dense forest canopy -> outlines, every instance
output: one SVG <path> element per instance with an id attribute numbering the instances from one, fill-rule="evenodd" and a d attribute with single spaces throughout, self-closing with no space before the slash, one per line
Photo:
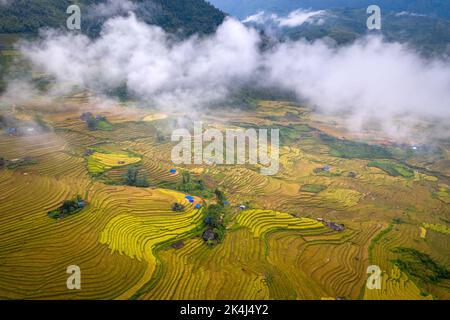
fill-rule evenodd
<path id="1" fill-rule="evenodd" d="M 242 20 L 263 10 L 268 18 L 272 12 L 281 17 L 285 17 L 290 13 L 299 9 L 315 11 L 320 10 L 326 10 L 320 23 L 304 23 L 297 26 L 284 27 L 277 36 L 295 40 L 303 38 L 311 41 L 326 37 L 334 39 L 338 44 L 350 43 L 367 34 L 366 21 L 368 16 L 366 9 L 374 1 L 366 0 L 211 0 L 212 3 L 222 10 Z M 381 7 L 382 13 L 382 28 L 381 32 L 386 40 L 411 44 L 426 55 L 447 54 L 450 49 L 450 1 L 438 0 L 417 0 L 413 1 L 399 0 L 380 0 L 375 3 Z M 267 21 L 262 25 L 253 25 L 263 29 L 267 29 Z"/>
<path id="2" fill-rule="evenodd" d="M 65 27 L 67 16 L 66 9 L 72 4 L 77 3 L 82 11 L 82 30 L 91 35 L 98 34 L 101 24 L 108 17 L 93 17 L 89 14 L 95 4 L 107 2 L 103 0 L 79 0 L 75 2 L 66 0 L 16 0 L 0 7 L 0 33 L 36 33 L 41 27 Z M 203 0 L 132 0 L 136 7 L 136 15 L 147 23 L 156 24 L 171 32 L 180 31 L 184 34 L 189 35 L 195 33 L 211 33 L 224 20 L 224 14 L 219 10 Z"/>

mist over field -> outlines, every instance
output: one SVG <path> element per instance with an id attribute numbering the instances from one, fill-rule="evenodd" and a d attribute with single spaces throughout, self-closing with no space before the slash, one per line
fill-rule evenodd
<path id="1" fill-rule="evenodd" d="M 50 92 L 57 95 L 69 92 L 74 86 L 93 90 L 106 95 L 125 86 L 131 96 L 161 108 L 169 108 L 193 110 L 226 100 L 230 93 L 250 83 L 263 87 L 272 87 L 294 92 L 300 100 L 322 112 L 331 114 L 345 111 L 348 115 L 347 123 L 350 129 L 361 130 L 367 121 L 376 122 L 389 134 L 393 136 L 408 132 L 408 127 L 402 128 L 395 124 L 399 117 L 410 120 L 419 119 L 444 119 L 450 116 L 450 60 L 443 58 L 424 58 L 408 45 L 385 41 L 381 36 L 368 36 L 344 46 L 338 46 L 326 39 L 310 42 L 305 40 L 278 42 L 267 49 L 261 49 L 262 39 L 257 31 L 232 18 L 227 18 L 214 34 L 207 36 L 194 36 L 181 40 L 167 33 L 161 27 L 145 24 L 130 12 L 128 16 L 109 18 L 103 26 L 100 37 L 91 39 L 84 35 L 51 30 L 43 31 L 39 40 L 20 43 L 20 51 L 33 65 L 36 70 L 50 75 L 56 79 L 57 83 Z M 111 1 L 111 6 L 98 5 L 93 12 L 102 15 L 114 14 L 122 10 L 133 10 L 133 3 Z M 296 19 L 296 23 L 306 23 L 310 17 L 323 15 L 319 12 L 306 14 L 299 19 L 299 12 L 295 12 L 285 19 L 271 17 L 285 24 Z M 18 84 L 21 90 L 29 85 L 16 81 L 11 83 L 5 95 L 11 97 Z"/>

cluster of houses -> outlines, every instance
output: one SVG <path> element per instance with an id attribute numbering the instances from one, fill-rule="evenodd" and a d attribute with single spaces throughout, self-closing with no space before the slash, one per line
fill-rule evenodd
<path id="1" fill-rule="evenodd" d="M 4 130 L 5 134 L 11 136 L 21 136 L 29 134 L 33 134 L 39 128 L 34 123 L 16 119 L 10 116 L 0 115 L 0 129 Z"/>
<path id="2" fill-rule="evenodd" d="M 172 244 L 172 247 L 176 249 L 182 249 L 180 248 L 184 247 L 184 242 L 181 240 L 178 241 Z"/>
<path id="3" fill-rule="evenodd" d="M 316 174 L 325 173 L 330 173 L 332 169 L 331 166 L 327 165 L 324 165 L 326 166 L 316 168 L 312 171 Z M 350 172 L 346 175 L 350 178 L 355 178 L 357 177 L 357 173 L 352 171 L 353 172 Z"/>
<path id="4" fill-rule="evenodd" d="M 323 223 L 324 225 L 333 230 L 339 232 L 341 232 L 345 230 L 345 225 L 334 222 L 321 218 L 317 218 L 316 220 Z"/>
<path id="5" fill-rule="evenodd" d="M 88 121 L 90 119 L 94 119 L 98 121 L 106 120 L 106 117 L 99 115 L 95 115 L 95 116 L 90 112 L 85 112 L 81 114 L 80 119 L 83 121 Z"/>
<path id="6" fill-rule="evenodd" d="M 80 208 L 84 208 L 87 204 L 88 203 L 84 200 L 80 198 L 78 198 L 77 201 L 77 206 Z"/>
<path id="7" fill-rule="evenodd" d="M 5 129 L 5 133 L 8 135 L 12 136 L 16 136 L 19 135 L 19 131 L 18 128 L 13 127 L 9 127 Z"/>
<path id="8" fill-rule="evenodd" d="M 84 112 L 86 113 L 82 113 L 80 117 L 81 120 L 86 122 L 87 125 L 90 130 L 97 130 L 100 122 L 103 122 L 101 121 L 107 122 L 107 121 L 106 117 L 99 115 L 95 115 L 95 116 L 90 112 Z"/>
<path id="9" fill-rule="evenodd" d="M 94 118 L 94 115 L 90 112 L 85 112 L 81 114 L 80 119 L 80 120 L 85 121 L 87 121 L 89 119 Z"/>
<path id="10" fill-rule="evenodd" d="M 357 177 L 357 173 L 355 172 L 349 172 L 348 175 L 349 178 L 356 178 Z"/>

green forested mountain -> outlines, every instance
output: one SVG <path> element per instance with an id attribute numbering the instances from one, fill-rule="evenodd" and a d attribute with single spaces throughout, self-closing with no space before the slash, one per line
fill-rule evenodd
<path id="1" fill-rule="evenodd" d="M 381 31 L 369 31 L 366 26 L 366 21 L 368 16 L 365 9 L 331 9 L 323 24 L 305 24 L 301 26 L 292 28 L 286 28 L 280 31 L 284 37 L 295 40 L 301 38 L 305 38 L 311 40 L 326 37 L 332 38 L 341 44 L 351 42 L 362 36 L 371 33 L 381 33 L 388 40 L 411 44 L 424 54 L 428 55 L 448 53 L 450 49 L 450 20 L 436 17 L 418 15 L 400 14 L 393 12 L 383 14 Z"/>
<path id="2" fill-rule="evenodd" d="M 379 0 L 375 1 L 371 0 L 209 0 L 209 2 L 222 10 L 239 18 L 243 18 L 260 10 L 265 10 L 280 13 L 286 13 L 299 8 L 323 9 L 346 8 L 356 9 L 361 8 L 365 8 L 372 4 L 378 4 L 385 12 L 393 11 L 397 12 L 406 11 L 429 15 L 450 19 L 450 1 L 446 0 Z"/>
<path id="3" fill-rule="evenodd" d="M 326 10 L 327 14 L 320 24 L 308 23 L 293 27 L 280 28 L 278 36 L 293 39 L 305 38 L 311 40 L 326 37 L 332 38 L 340 44 L 351 42 L 369 32 L 366 26 L 367 15 L 366 10 L 368 5 L 375 3 L 382 8 L 382 33 L 387 40 L 410 43 L 425 54 L 446 53 L 450 52 L 450 0 L 381 0 L 377 1 L 369 0 L 210 0 L 216 5 L 223 10 L 240 18 L 244 18 L 261 10 L 265 10 L 266 14 L 276 13 L 281 17 L 299 8 L 315 10 Z M 265 29 L 270 21 L 264 25 L 254 26 Z"/>
<path id="4" fill-rule="evenodd" d="M 65 26 L 67 17 L 66 10 L 69 5 L 76 3 L 81 7 L 82 13 L 82 29 L 89 34 L 93 35 L 100 30 L 102 20 L 107 18 L 91 17 L 90 12 L 92 6 L 107 1 L 105 0 L 80 0 L 76 1 L 62 0 L 15 0 L 6 5 L 0 5 L 0 33 L 34 33 L 43 27 L 52 27 L 56 28 Z M 224 20 L 224 14 L 219 10 L 202 0 L 132 0 L 136 5 L 136 13 L 139 18 L 149 23 L 157 24 L 169 31 L 177 31 L 181 30 L 184 34 L 201 33 L 210 33 Z"/>
<path id="5" fill-rule="evenodd" d="M 0 2 L 0 93 L 6 88 L 6 82 L 3 77 L 9 70 L 12 63 L 16 56 L 12 49 L 15 42 L 22 37 L 33 38 L 41 28 L 48 27 L 65 29 L 68 15 L 66 11 L 71 4 L 78 4 L 81 9 L 81 26 L 82 32 L 92 37 L 98 36 L 104 22 L 109 18 L 117 14 L 127 14 L 126 10 L 116 12 L 112 9 L 111 14 L 98 14 L 96 5 L 107 3 L 107 0 L 8 0 Z M 181 37 L 188 36 L 195 33 L 204 34 L 212 33 L 222 22 L 225 16 L 222 12 L 203 0 L 128 0 L 133 2 L 134 6 L 133 11 L 140 20 L 160 26 L 169 32 L 176 33 Z M 125 0 L 117 0 L 109 3 L 108 8 L 118 4 L 123 4 Z"/>

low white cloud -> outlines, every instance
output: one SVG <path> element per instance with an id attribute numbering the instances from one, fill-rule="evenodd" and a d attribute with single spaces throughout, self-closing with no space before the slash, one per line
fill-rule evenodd
<path id="1" fill-rule="evenodd" d="M 346 46 L 337 47 L 324 41 L 308 42 L 304 40 L 300 41 L 275 44 L 268 50 L 261 50 L 261 40 L 258 32 L 231 18 L 226 19 L 213 35 L 200 37 L 194 36 L 184 40 L 176 40 L 160 28 L 142 23 L 132 14 L 127 17 L 110 18 L 105 24 L 100 37 L 92 40 L 83 35 L 68 33 L 47 32 L 39 41 L 24 42 L 21 46 L 22 54 L 29 59 L 36 68 L 54 77 L 57 81 L 59 90 L 75 85 L 105 94 L 124 84 L 136 98 L 163 108 L 173 107 L 188 110 L 194 110 L 225 98 L 232 90 L 250 82 L 295 92 L 300 99 L 324 112 L 347 114 L 349 126 L 358 130 L 368 122 L 376 121 L 388 134 L 395 135 L 405 130 L 397 125 L 397 118 L 405 119 L 410 127 L 414 119 L 450 119 L 450 61 L 442 59 L 425 59 L 404 44 L 386 42 L 380 37 L 367 37 Z"/>
<path id="2" fill-rule="evenodd" d="M 407 117 L 441 119 L 450 117 L 450 61 L 426 60 L 405 46 L 397 43 L 389 43 L 378 37 L 368 37 L 345 47 L 335 48 L 322 41 L 311 43 L 301 41 L 281 45 L 266 57 L 265 65 L 269 71 L 269 82 L 285 88 L 295 90 L 298 96 L 307 100 L 309 104 L 317 107 L 326 112 L 339 113 L 349 111 L 351 125 L 359 130 L 368 121 L 376 121 L 388 131 L 392 131 L 393 123 L 400 117 Z"/>
<path id="3" fill-rule="evenodd" d="M 130 92 L 143 99 L 148 99 L 160 106 L 194 106 L 221 99 L 226 95 L 231 84 L 237 85 L 252 75 L 258 65 L 258 45 L 260 40 L 256 31 L 247 28 L 237 21 L 230 19 L 226 20 L 213 36 L 204 38 L 192 37 L 184 41 L 175 41 L 158 26 L 150 26 L 140 21 L 132 14 L 127 17 L 117 17 L 107 21 L 100 36 L 97 40 L 91 40 L 84 35 L 62 34 L 47 32 L 41 41 L 23 44 L 22 53 L 44 72 L 52 75 L 60 82 L 86 87 L 100 91 L 106 91 L 125 84 Z"/>
<path id="4" fill-rule="evenodd" d="M 327 14 L 325 10 L 314 11 L 299 9 L 290 13 L 286 16 L 280 16 L 274 13 L 270 14 L 261 11 L 244 19 L 242 23 L 251 23 L 264 25 L 265 24 L 275 25 L 279 27 L 286 27 L 291 28 L 300 26 L 304 24 L 324 24 L 324 18 Z"/>
<path id="5" fill-rule="evenodd" d="M 249 16 L 242 21 L 244 23 L 252 23 L 263 24 L 267 22 L 270 18 L 270 15 L 267 15 L 264 11 L 260 11 L 255 14 L 250 16 Z"/>
<path id="6" fill-rule="evenodd" d="M 295 27 L 303 25 L 305 23 L 321 23 L 322 19 L 318 19 L 325 16 L 326 12 L 322 10 L 318 11 L 307 11 L 299 9 L 290 13 L 287 17 L 278 18 L 278 22 L 281 27 Z"/>

